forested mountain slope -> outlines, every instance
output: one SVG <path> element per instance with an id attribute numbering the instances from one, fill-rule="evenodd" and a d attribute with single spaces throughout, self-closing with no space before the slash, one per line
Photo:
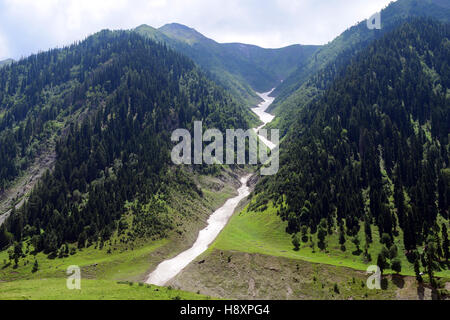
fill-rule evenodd
<path id="1" fill-rule="evenodd" d="M 11 64 L 13 61 L 12 59 L 8 59 L 0 61 L 0 68 L 7 65 Z"/>
<path id="2" fill-rule="evenodd" d="M 278 49 L 266 49 L 253 45 L 238 43 L 226 43 L 221 45 L 229 55 L 236 59 L 240 59 L 248 62 L 263 70 L 265 74 L 265 79 L 251 78 L 251 70 L 245 71 L 240 71 L 246 79 L 256 90 L 265 92 L 277 86 L 284 80 L 294 71 L 302 66 L 308 59 L 321 46 L 309 45 L 293 45 Z M 240 70 L 238 67 L 236 71 Z"/>
<path id="3" fill-rule="evenodd" d="M 254 104 L 257 100 L 254 90 L 261 92 L 266 92 L 277 86 L 297 68 L 301 66 L 320 46 L 309 46 L 295 45 L 279 49 L 264 49 L 256 46 L 237 43 L 227 44 L 221 44 L 204 36 L 195 30 L 180 24 L 169 24 L 157 29 L 143 25 L 134 30 L 140 34 L 151 38 L 157 41 L 166 43 L 176 50 L 190 57 L 206 71 L 210 73 L 213 78 L 228 89 L 235 95 L 239 96 L 249 104 Z"/>
<path id="4" fill-rule="evenodd" d="M 354 240 L 362 227 L 365 235 L 365 259 L 376 259 L 367 255 L 367 248 L 371 246 L 374 228 L 379 231 L 381 240 L 389 250 L 394 238 L 401 237 L 409 260 L 414 263 L 424 247 L 421 263 L 430 272 L 446 266 L 438 263 L 449 259 L 448 242 L 448 224 L 450 200 L 450 25 L 427 20 L 412 20 L 376 41 L 357 55 L 350 64 L 337 72 L 337 78 L 321 97 L 302 110 L 287 138 L 281 150 L 281 166 L 278 175 L 266 178 L 257 186 L 253 206 L 258 207 L 272 199 L 279 208 L 279 215 L 288 222 L 288 233 L 318 234 L 319 248 L 326 251 L 326 238 L 339 229 L 343 246 L 350 236 Z M 378 258 L 380 267 L 389 255 L 384 250 Z M 362 242 L 355 240 L 358 248 Z"/>
<path id="5" fill-rule="evenodd" d="M 409 17 L 431 17 L 443 22 L 450 22 L 450 9 L 446 1 L 434 0 L 397 0 L 381 11 L 382 30 L 368 30 L 366 20 L 350 28 L 334 40 L 316 51 L 303 66 L 291 74 L 273 93 L 277 97 L 269 110 L 279 117 L 272 125 L 286 132 L 290 126 L 296 112 L 318 96 L 331 84 L 336 75 L 336 70 L 349 63 L 350 59 L 372 42 L 395 28 Z"/>
<path id="6" fill-rule="evenodd" d="M 4 227 L 0 228 L 0 247 L 4 248 L 12 242 L 32 238 L 35 250 L 53 254 L 65 243 L 78 242 L 81 247 L 87 241 L 107 240 L 116 229 L 124 227 L 116 224 L 125 211 L 125 204 L 130 202 L 135 213 L 134 236 L 160 237 L 171 226 L 164 203 L 167 189 L 173 186 L 200 192 L 194 183 L 177 170 L 170 169 L 171 132 L 177 128 L 192 128 L 194 119 L 203 120 L 205 125 L 223 130 L 230 128 L 248 128 L 249 119 L 254 119 L 248 109 L 239 104 L 227 93 L 203 75 L 190 59 L 133 32 L 117 32 L 103 31 L 67 48 L 41 53 L 19 61 L 0 70 L 0 149 L 0 178 L 4 185 L 13 179 L 49 136 L 59 136 L 56 147 L 57 159 L 54 172 L 45 174 L 42 180 L 33 191 L 27 203 L 20 210 L 13 210 Z M 68 120 L 72 114 L 79 114 L 72 123 Z M 147 214 L 150 207 L 153 214 Z"/>

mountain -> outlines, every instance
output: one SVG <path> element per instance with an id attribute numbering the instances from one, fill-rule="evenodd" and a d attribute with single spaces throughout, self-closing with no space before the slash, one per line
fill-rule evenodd
<path id="1" fill-rule="evenodd" d="M 175 23 L 167 24 L 158 29 L 158 30 L 167 36 L 172 39 L 184 42 L 192 46 L 192 45 L 200 43 L 214 45 L 215 41 L 207 38 L 198 32 L 194 29 L 181 24 Z"/>
<path id="2" fill-rule="evenodd" d="M 381 11 L 382 30 L 369 30 L 364 21 L 350 28 L 330 43 L 317 50 L 301 68 L 291 74 L 272 94 L 277 97 L 269 111 L 276 114 L 279 118 L 271 125 L 287 132 L 295 113 L 314 99 L 330 84 L 334 77 L 334 73 L 330 73 L 330 69 L 336 69 L 348 63 L 358 52 L 366 47 L 374 40 L 378 39 L 396 27 L 409 17 L 430 17 L 443 22 L 450 22 L 450 9 L 447 1 L 435 0 L 427 0 L 423 1 L 413 0 L 397 0 Z"/>
<path id="3" fill-rule="evenodd" d="M 25 298 L 81 296 L 65 292 L 66 267 L 79 266 L 83 276 L 83 297 L 166 298 L 176 300 L 197 297 L 175 289 L 184 282 L 199 295 L 218 293 L 217 298 L 281 298 L 378 299 L 422 295 L 449 296 L 444 284 L 449 276 L 450 148 L 450 30 L 448 1 L 436 0 L 399 0 L 382 11 L 383 30 L 368 30 L 364 22 L 353 27 L 324 47 L 294 45 L 276 50 L 238 43 L 221 44 L 184 25 L 170 24 L 157 29 L 144 25 L 129 31 L 104 30 L 70 46 L 39 53 L 0 68 L 0 262 L 0 285 L 6 286 L 0 296 Z M 240 204 L 230 198 L 247 188 L 239 184 L 239 176 L 256 172 L 247 166 L 172 165 L 172 131 L 182 127 L 192 133 L 195 120 L 223 132 L 231 128 L 250 129 L 257 119 L 247 106 L 259 100 L 254 91 L 264 91 L 279 86 L 273 126 L 282 129 L 284 138 L 280 146 L 280 169 L 277 175 L 250 178 L 251 196 Z M 151 269 L 192 247 L 213 212 L 223 213 L 230 203 L 240 208 L 207 251 L 166 284 L 168 290 L 144 284 Z M 369 265 L 397 274 L 383 277 L 382 290 L 369 290 L 365 271 Z M 217 231 L 212 223 L 208 230 Z"/>
<path id="4" fill-rule="evenodd" d="M 317 50 L 318 46 L 308 46 L 296 45 L 279 49 L 265 49 L 255 46 L 243 44 L 221 44 L 204 36 L 195 30 L 179 24 L 169 24 L 157 29 L 144 25 L 135 29 L 135 31 L 156 41 L 163 42 L 178 51 L 190 57 L 221 84 L 250 105 L 259 100 L 253 91 L 266 92 L 279 85 L 280 82 L 288 77 L 290 73 L 300 66 Z"/>
<path id="5" fill-rule="evenodd" d="M 202 193 L 198 186 L 179 169 L 172 168 L 170 157 L 172 131 L 178 128 L 193 128 L 193 120 L 202 120 L 205 125 L 223 130 L 233 127 L 248 128 L 253 115 L 224 90 L 206 77 L 190 59 L 133 32 L 119 32 L 102 31 L 80 43 L 61 49 L 57 49 L 31 56 L 0 70 L 0 190 L 4 190 L 48 144 L 57 155 L 53 171 L 45 173 L 24 205 L 12 211 L 0 233 L 0 247 L 4 248 L 13 241 L 32 240 L 34 250 L 55 256 L 63 244 L 78 242 L 81 249 L 86 242 L 106 241 L 117 231 L 118 223 L 125 211 L 133 213 L 133 229 L 128 233 L 131 238 L 162 238 L 173 226 L 177 214 L 169 215 L 164 201 L 172 188 L 186 193 L 184 201 Z M 134 204 L 125 210 L 126 203 Z"/>
<path id="6" fill-rule="evenodd" d="M 0 61 L 0 68 L 3 68 L 1 67 L 9 65 L 13 62 L 15 61 L 12 59 L 7 59 L 5 60 Z"/>
<path id="7" fill-rule="evenodd" d="M 264 49 L 257 46 L 238 43 L 232 43 L 228 44 L 222 44 L 222 46 L 229 55 L 235 57 L 235 59 L 242 59 L 246 60 L 250 63 L 254 63 L 257 66 L 268 72 L 274 79 L 270 87 L 262 88 L 262 91 L 274 88 L 276 86 L 289 76 L 294 70 L 301 65 L 317 50 L 319 46 L 308 46 L 294 45 L 278 49 Z M 255 79 L 250 83 L 255 83 L 257 79 Z"/>
<path id="8" fill-rule="evenodd" d="M 431 284 L 433 272 L 449 268 L 443 261 L 449 258 L 446 226 L 450 210 L 450 37 L 450 24 L 443 24 L 427 19 L 411 19 L 360 51 L 348 64 L 337 71 L 335 79 L 321 97 L 312 102 L 300 112 L 287 136 L 281 150 L 280 171 L 276 176 L 265 178 L 256 188 L 252 206 L 265 211 L 268 203 L 273 203 L 282 219 L 287 222 L 287 232 L 294 234 L 301 232 L 307 244 L 314 237 L 321 252 L 344 252 L 350 240 L 356 245 L 355 259 L 369 263 L 378 257 L 377 264 L 384 269 L 395 268 L 397 253 L 401 253 L 398 259 L 409 259 L 403 267 L 413 271 L 416 262 L 429 272 Z M 327 247 L 327 241 L 339 233 L 339 246 Z M 365 239 L 365 249 L 361 249 L 361 239 Z"/>

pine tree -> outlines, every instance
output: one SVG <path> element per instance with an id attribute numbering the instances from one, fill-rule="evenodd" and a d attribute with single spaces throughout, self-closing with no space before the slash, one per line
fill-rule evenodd
<path id="1" fill-rule="evenodd" d="M 430 283 L 433 287 L 436 287 L 436 283 L 434 277 L 434 272 L 436 269 L 436 259 L 437 261 L 436 252 L 436 245 L 434 242 L 434 238 L 430 235 L 427 241 L 424 253 L 424 260 L 426 267 L 427 272 L 429 277 Z"/>
<path id="2" fill-rule="evenodd" d="M 371 226 L 369 217 L 365 217 L 365 221 L 364 226 L 366 242 L 367 244 L 371 244 L 373 242 Z"/>
<path id="3" fill-rule="evenodd" d="M 322 219 L 322 220 L 319 226 L 318 233 L 318 245 L 319 249 L 323 251 L 324 250 L 326 249 L 326 244 L 325 240 L 328 233 L 327 232 L 327 223 L 325 219 Z"/>
<path id="4" fill-rule="evenodd" d="M 301 228 L 302 242 L 307 243 L 308 241 L 308 227 L 305 225 L 304 224 Z"/>
<path id="5" fill-rule="evenodd" d="M 391 264 L 391 267 L 393 271 L 397 272 L 397 274 L 401 272 L 402 268 L 401 262 L 400 259 L 397 258 L 393 260 Z"/>
<path id="6" fill-rule="evenodd" d="M 420 283 L 424 282 L 423 281 L 423 280 L 420 269 L 420 264 L 418 256 L 415 260 L 414 264 L 414 268 L 416 276 L 416 280 Z"/>
<path id="7" fill-rule="evenodd" d="M 339 226 L 339 243 L 341 246 L 341 250 L 344 251 L 346 250 L 345 244 L 346 242 L 344 224 L 342 221 Z"/>
<path id="8" fill-rule="evenodd" d="M 19 260 L 22 257 L 23 253 L 22 248 L 23 246 L 21 242 L 16 242 L 14 245 L 13 257 L 15 264 L 15 268 L 17 268 Z"/>
<path id="9" fill-rule="evenodd" d="M 85 247 L 86 239 L 87 241 L 86 233 L 83 231 L 80 235 L 77 242 L 78 242 L 78 248 L 80 249 Z"/>
<path id="10" fill-rule="evenodd" d="M 0 250 L 4 249 L 5 248 L 11 244 L 12 236 L 7 230 L 5 225 L 3 224 L 4 225 L 0 226 Z"/>
<path id="11" fill-rule="evenodd" d="M 443 236 L 442 244 L 442 248 L 444 255 L 444 257 L 448 263 L 450 256 L 449 249 L 449 245 L 448 230 L 445 223 L 442 226 L 442 238 Z"/>
<path id="12" fill-rule="evenodd" d="M 383 253 L 380 253 L 377 258 L 377 265 L 380 269 L 382 274 L 386 267 L 386 261 L 385 257 Z"/>
<path id="13" fill-rule="evenodd" d="M 39 269 L 39 265 L 37 260 L 35 260 L 32 271 L 32 273 L 36 273 Z"/>
<path id="14" fill-rule="evenodd" d="M 360 239 L 358 235 L 355 235 L 352 239 L 353 244 L 356 246 L 356 251 L 353 253 L 356 255 L 360 255 L 361 253 L 360 245 L 361 243 Z"/>
<path id="15" fill-rule="evenodd" d="M 295 252 L 296 251 L 299 251 L 300 245 L 300 240 L 298 234 L 295 234 L 293 237 L 292 243 L 294 247 Z"/>
<path id="16" fill-rule="evenodd" d="M 398 256 L 398 249 L 396 245 L 394 243 L 389 249 L 389 259 L 393 260 L 394 259 Z"/>
<path id="17" fill-rule="evenodd" d="M 404 191 L 402 186 L 399 182 L 394 185 L 394 195 L 395 205 L 397 209 L 397 215 L 399 220 L 399 224 L 402 229 L 406 228 L 405 227 L 405 218 L 406 212 L 404 195 Z"/>

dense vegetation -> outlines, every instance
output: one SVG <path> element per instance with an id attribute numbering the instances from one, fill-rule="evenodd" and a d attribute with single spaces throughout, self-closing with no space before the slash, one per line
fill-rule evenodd
<path id="1" fill-rule="evenodd" d="M 357 236 L 361 227 L 365 232 L 365 253 L 372 242 L 373 225 L 377 227 L 386 248 L 377 259 L 381 268 L 392 258 L 392 269 L 399 269 L 395 248 L 391 248 L 394 238 L 402 234 L 407 256 L 412 263 L 419 261 L 417 248 L 426 245 L 420 262 L 430 272 L 440 268 L 438 262 L 448 261 L 449 256 L 447 224 L 450 205 L 450 136 L 450 25 L 443 25 L 427 20 L 412 20 L 373 43 L 354 58 L 348 66 L 337 72 L 338 76 L 322 97 L 312 102 L 300 114 L 282 149 L 280 173 L 276 176 L 267 178 L 257 188 L 256 207 L 272 199 L 280 208 L 279 215 L 288 222 L 288 233 L 300 233 L 308 239 L 308 232 L 318 235 L 320 249 L 326 249 L 326 237 L 338 229 L 342 247 L 350 239 L 360 247 L 361 241 Z M 365 259 L 376 259 L 367 255 Z M 363 249 L 355 254 L 362 255 Z"/>
<path id="2" fill-rule="evenodd" d="M 431 281 L 434 271 L 448 268 L 449 251 L 448 228 L 450 203 L 450 26 L 431 20 L 401 20 L 406 15 L 417 15 L 423 10 L 441 20 L 448 20 L 448 9 L 436 6 L 437 0 L 429 0 L 419 4 L 413 0 L 400 0 L 384 11 L 386 18 L 382 31 L 368 31 L 364 23 L 353 28 L 306 61 L 317 48 L 294 46 L 274 51 L 241 44 L 219 44 L 184 26 L 169 25 L 157 30 L 144 25 L 132 32 L 104 31 L 66 48 L 51 50 L 3 66 L 0 70 L 0 194 L 43 150 L 53 150 L 57 156 L 55 169 L 46 173 L 20 209 L 13 209 L 9 219 L 0 228 L 0 250 L 12 245 L 8 255 L 16 265 L 25 248 L 53 257 L 67 257 L 70 251 L 94 244 L 100 248 L 115 235 L 126 234 L 127 239 L 143 238 L 151 241 L 164 237 L 173 225 L 167 203 L 168 191 L 183 189 L 202 197 L 202 190 L 182 171 L 170 166 L 170 134 L 174 128 L 192 128 L 194 120 L 202 120 L 205 126 L 221 129 L 246 128 L 256 119 L 242 106 L 254 98 L 253 90 L 266 91 L 286 77 L 296 65 L 300 68 L 280 88 L 278 101 L 275 105 L 286 140 L 282 143 L 280 172 L 258 184 L 248 211 L 273 209 L 285 222 L 296 253 L 307 242 L 315 254 L 315 244 L 325 255 L 329 240 L 338 241 L 343 253 L 350 240 L 365 263 L 372 261 L 384 269 L 402 270 L 399 254 L 405 254 L 421 281 L 420 271 L 427 271 Z M 242 239 L 253 234 L 247 229 L 234 240 L 248 247 Z M 284 253 L 286 241 L 281 244 L 272 247 Z M 398 241 L 402 240 L 406 252 L 399 252 Z M 210 78 L 222 84 L 230 93 L 213 83 Z M 378 257 L 372 254 L 381 247 Z M 249 225 L 258 223 L 258 216 Z"/>
<path id="3" fill-rule="evenodd" d="M 288 77 L 274 92 L 277 97 L 269 110 L 277 115 L 277 119 L 271 126 L 281 129 L 286 133 L 291 126 L 297 112 L 305 106 L 312 100 L 323 94 L 324 90 L 332 83 L 336 75 L 336 71 L 349 63 L 352 58 L 375 40 L 396 28 L 409 17 L 429 17 L 444 22 L 450 22 L 450 8 L 444 1 L 436 0 L 419 1 L 415 0 L 399 0 L 392 3 L 381 12 L 382 30 L 369 30 L 365 21 L 351 27 L 330 43 L 320 48 L 299 68 Z"/>
<path id="4" fill-rule="evenodd" d="M 8 59 L 0 61 L 0 68 L 7 65 L 11 64 L 13 61 L 12 59 Z"/>
<path id="5" fill-rule="evenodd" d="M 67 243 L 78 242 L 79 248 L 88 243 L 107 240 L 116 231 L 127 231 L 127 221 L 120 220 L 129 202 L 134 215 L 132 236 L 156 238 L 163 236 L 169 225 L 163 200 L 172 184 L 177 184 L 198 192 L 197 187 L 177 170 L 169 175 L 171 142 L 170 135 L 175 128 L 191 128 L 195 119 L 202 120 L 206 126 L 220 128 L 248 128 L 249 111 L 238 104 L 222 89 L 216 86 L 201 73 L 191 60 L 135 33 L 103 31 L 80 43 L 60 50 L 54 50 L 24 59 L 0 71 L 0 96 L 4 113 L 0 123 L 2 139 L 7 139 L 1 145 L 6 151 L 1 153 L 2 179 L 11 179 L 17 172 L 15 164 L 47 123 L 62 113 L 82 112 L 83 116 L 68 124 L 56 146 L 57 160 L 54 171 L 45 175 L 33 191 L 27 203 L 20 210 L 15 210 L 0 231 L 0 247 L 3 248 L 14 240 L 17 248 L 21 248 L 20 241 L 31 237 L 34 249 L 54 256 L 68 248 Z M 46 93 L 50 91 L 63 92 L 59 95 Z"/>

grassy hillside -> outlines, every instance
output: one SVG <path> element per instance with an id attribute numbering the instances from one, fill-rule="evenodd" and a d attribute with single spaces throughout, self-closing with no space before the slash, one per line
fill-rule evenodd
<path id="1" fill-rule="evenodd" d="M 320 48 L 299 68 L 295 71 L 274 91 L 273 95 L 277 97 L 269 110 L 278 116 L 270 127 L 280 129 L 286 134 L 294 119 L 296 114 L 325 91 L 337 75 L 329 69 L 337 69 L 349 63 L 354 56 L 372 42 L 391 31 L 407 18 L 416 17 L 430 17 L 443 22 L 450 22 L 450 9 L 445 1 L 435 0 L 420 1 L 416 0 L 399 0 L 392 3 L 381 12 L 382 24 L 382 30 L 369 30 L 364 21 L 348 29 L 330 43 Z"/>
<path id="2" fill-rule="evenodd" d="M 169 230 L 176 227 L 176 218 L 166 200 L 171 190 L 202 196 L 194 181 L 178 167 L 174 170 L 170 155 L 173 145 L 169 136 L 177 128 L 192 128 L 194 119 L 202 120 L 205 126 L 222 130 L 233 127 L 248 128 L 256 116 L 210 79 L 188 58 L 174 51 L 132 32 L 118 31 L 103 31 L 72 46 L 40 53 L 0 70 L 0 162 L 0 194 L 42 152 L 42 145 L 53 145 L 54 170 L 44 174 L 26 202 L 11 211 L 10 216 L 0 228 L 0 250 L 11 244 L 31 239 L 37 252 L 55 253 L 70 244 L 78 243 L 81 249 L 86 243 L 109 240 L 111 235 L 126 228 L 128 218 L 134 222 L 129 238 L 149 237 L 154 238 L 164 237 Z M 197 167 L 196 172 L 216 172 L 213 167 L 207 170 Z M 70 123 L 60 122 L 64 115 L 74 119 Z M 54 145 L 49 143 L 50 137 L 55 137 Z M 38 174 L 33 171 L 30 181 Z"/>
<path id="3" fill-rule="evenodd" d="M 103 243 L 97 242 L 80 249 L 75 245 L 69 245 L 68 254 L 63 253 L 54 258 L 50 258 L 44 253 L 34 253 L 32 243 L 28 240 L 23 243 L 23 253 L 16 266 L 9 256 L 9 250 L 0 252 L 0 299 L 52 299 L 59 296 L 59 299 L 170 299 L 174 298 L 189 299 L 203 299 L 207 298 L 164 288 L 149 287 L 141 285 L 151 271 L 161 262 L 189 248 L 195 240 L 199 230 L 205 226 L 209 214 L 222 205 L 226 200 L 234 195 L 237 182 L 228 173 L 216 176 L 197 175 L 193 178 L 201 189 L 204 196 L 200 197 L 194 193 L 187 193 L 182 189 L 171 189 L 168 202 L 174 224 L 174 228 L 163 239 L 139 238 L 133 240 L 129 237 L 133 228 L 132 215 L 127 215 L 125 221 L 129 224 L 127 229 L 120 233 L 116 232 L 109 241 Z M 70 291 L 65 288 L 66 271 L 68 267 L 73 265 L 81 267 L 82 291 Z M 35 270 L 35 260 L 39 267 Z M 34 290 L 39 287 L 43 290 Z"/>
<path id="4" fill-rule="evenodd" d="M 380 290 L 372 290 L 367 287 L 368 275 L 366 271 L 369 266 L 377 263 L 366 261 L 363 257 L 352 254 L 357 248 L 349 240 L 346 244 L 346 251 L 342 253 L 337 230 L 327 238 L 328 249 L 323 252 L 317 249 L 317 234 L 309 235 L 307 242 L 302 242 L 298 251 L 294 249 L 291 236 L 285 232 L 287 224 L 281 220 L 272 204 L 262 211 L 250 211 L 251 203 L 232 217 L 229 223 L 208 250 L 194 261 L 169 283 L 174 288 L 190 291 L 195 291 L 221 298 L 230 299 L 321 300 L 403 300 L 407 299 L 418 300 L 427 300 L 436 299 L 438 294 L 449 294 L 446 290 L 450 284 L 450 272 L 445 270 L 436 274 L 441 277 L 438 281 L 439 290 L 432 289 L 425 276 L 425 285 L 418 285 L 412 266 L 402 257 L 404 268 L 400 275 L 390 270 L 384 272 Z M 375 244 L 369 251 L 374 255 L 381 247 Z M 394 239 L 400 250 L 403 250 L 401 239 Z M 374 230 L 373 235 L 374 239 L 379 239 L 379 232 Z M 315 242 L 314 251 L 311 242 Z"/>
<path id="5" fill-rule="evenodd" d="M 337 267 L 325 264 L 311 263 L 303 260 L 237 251 L 212 250 L 191 264 L 169 283 L 172 287 L 190 291 L 199 291 L 204 294 L 226 299 L 261 300 L 271 299 L 276 300 L 383 300 L 408 299 L 420 299 L 414 279 L 409 277 L 393 276 L 386 276 L 382 282 L 382 290 L 370 290 L 366 284 L 368 276 L 364 272 L 342 267 Z M 423 288 L 425 299 L 431 299 L 431 291 L 427 288 Z"/>
<path id="6" fill-rule="evenodd" d="M 0 283 L 0 300 L 205 300 L 210 299 L 210 297 L 168 288 L 157 287 L 140 283 L 108 281 L 106 280 L 82 280 L 81 290 L 67 290 L 65 279 L 43 279 L 39 280 L 20 281 L 5 283 Z"/>
<path id="7" fill-rule="evenodd" d="M 270 205 L 265 211 L 248 211 L 245 209 L 241 212 L 233 216 L 229 223 L 211 247 L 210 250 L 216 250 L 235 251 L 260 254 L 299 260 L 342 267 L 347 267 L 357 270 L 366 271 L 368 266 L 376 264 L 376 257 L 382 246 L 378 241 L 380 237 L 378 230 L 373 231 L 374 244 L 370 247 L 369 252 L 373 258 L 373 261 L 366 261 L 362 255 L 353 255 L 357 248 L 351 241 L 347 241 L 345 253 L 340 248 L 338 230 L 334 230 L 333 234 L 327 237 L 327 251 L 322 251 L 317 248 L 317 233 L 308 238 L 308 242 L 302 242 L 299 251 L 295 251 L 292 242 L 292 236 L 286 233 L 287 222 L 283 222 L 277 214 L 277 209 Z M 407 261 L 404 255 L 400 255 L 403 267 L 402 274 L 414 276 L 414 266 Z M 395 243 L 401 252 L 405 252 L 400 236 L 395 239 Z M 442 270 L 441 272 L 437 272 L 436 275 L 450 279 L 450 270 Z M 359 234 L 361 240 L 363 237 L 363 230 Z M 312 249 L 312 242 L 316 243 Z M 388 274 L 393 272 L 387 270 Z"/>
<path id="8" fill-rule="evenodd" d="M 449 245 L 448 220 L 450 192 L 449 149 L 449 98 L 448 94 L 450 70 L 448 66 L 450 26 L 430 19 L 411 19 L 372 44 L 354 57 L 349 65 L 336 72 L 336 78 L 321 98 L 316 100 L 303 110 L 295 120 L 295 124 L 282 145 L 279 174 L 265 178 L 256 186 L 250 213 L 242 213 L 219 238 L 216 248 L 226 250 L 238 247 L 243 251 L 288 257 L 364 270 L 369 265 L 378 265 L 388 272 L 398 272 L 420 278 L 423 273 L 428 282 L 435 275 L 449 278 Z M 299 242 L 299 252 L 293 251 L 293 238 Z"/>
<path id="9" fill-rule="evenodd" d="M 0 274 L 0 299 L 65 300 L 83 300 L 114 299 L 131 300 L 136 299 L 143 300 L 198 299 L 206 298 L 194 294 L 182 292 L 165 288 L 143 285 L 144 276 L 148 270 L 152 254 L 157 250 L 167 246 L 169 239 L 157 241 L 150 241 L 146 244 L 136 244 L 136 248 L 120 248 L 114 247 L 113 251 L 106 247 L 102 249 L 93 246 L 79 251 L 74 254 L 64 258 L 50 259 L 44 254 L 30 255 L 22 259 L 19 263 L 19 267 L 15 268 L 3 262 Z M 66 286 L 66 271 L 68 267 L 73 265 L 81 267 L 81 290 L 68 290 Z M 7 252 L 1 252 L 0 257 L 1 261 L 7 261 Z M 39 271 L 33 272 L 34 261 L 38 261 Z"/>

